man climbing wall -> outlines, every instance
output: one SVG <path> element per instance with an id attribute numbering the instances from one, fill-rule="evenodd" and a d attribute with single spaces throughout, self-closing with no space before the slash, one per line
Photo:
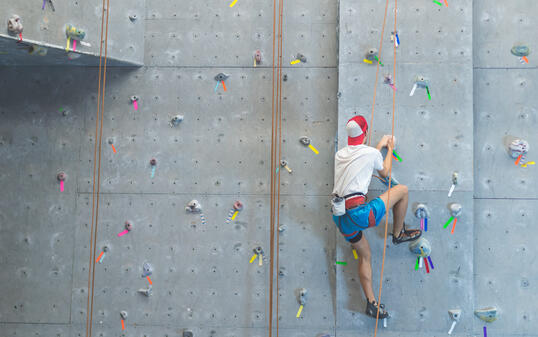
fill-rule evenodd
<path id="1" fill-rule="evenodd" d="M 377 226 L 389 209 L 393 208 L 393 243 L 397 244 L 419 238 L 422 234 L 420 230 L 407 230 L 404 223 L 408 202 L 408 186 L 400 185 L 393 186 L 390 190 L 390 203 L 388 196 L 389 191 L 366 203 L 366 196 L 372 176 L 373 170 L 377 170 L 380 176 L 387 179 L 392 165 L 392 154 L 394 143 L 392 136 L 384 136 L 375 148 L 365 145 L 367 137 L 368 127 L 366 119 L 362 116 L 355 116 L 349 120 L 346 126 L 348 137 L 348 145 L 337 152 L 335 158 L 335 176 L 333 194 L 333 219 L 340 231 L 357 252 L 359 256 L 358 272 L 362 288 L 367 299 L 366 314 L 375 318 L 379 307 L 379 319 L 386 318 L 389 314 L 384 309 L 383 304 L 379 305 L 376 301 L 372 287 L 371 253 L 368 241 L 363 235 L 362 231 L 368 228 Z M 387 147 L 387 155 L 384 161 L 380 149 Z"/>

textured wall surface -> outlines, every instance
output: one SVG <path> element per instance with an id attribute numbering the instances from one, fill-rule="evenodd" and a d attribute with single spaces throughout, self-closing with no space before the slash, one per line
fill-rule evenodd
<path id="1" fill-rule="evenodd" d="M 181 336 L 184 329 L 191 329 L 196 337 L 267 337 L 268 284 L 270 163 L 273 14 L 272 2 L 238 2 L 231 9 L 228 2 L 212 0 L 194 2 L 162 0 L 129 2 L 111 1 L 110 55 L 145 66 L 140 68 L 108 69 L 101 163 L 101 191 L 97 254 L 109 247 L 101 263 L 96 264 L 93 336 Z M 516 41 L 532 43 L 534 10 L 530 1 L 497 2 L 448 0 L 449 8 L 429 2 L 399 3 L 396 86 L 398 90 L 395 132 L 402 163 L 394 163 L 394 177 L 410 187 L 410 206 L 405 222 L 412 228 L 420 224 L 411 211 L 414 204 L 424 202 L 432 212 L 426 237 L 430 240 L 435 271 L 414 270 L 415 259 L 406 246 L 388 243 L 382 298 L 392 316 L 377 336 L 444 336 L 450 325 L 447 309 L 462 308 L 464 316 L 453 333 L 457 336 L 481 336 L 483 323 L 471 314 L 475 308 L 496 305 L 501 311 L 500 321 L 487 324 L 491 336 L 536 336 L 535 291 L 536 270 L 532 220 L 536 217 L 536 167 L 518 168 L 506 154 L 503 141 L 510 134 L 530 141 L 529 160 L 536 160 L 536 99 L 531 92 L 537 77 L 531 53 L 526 66 L 508 52 Z M 294 173 L 281 170 L 280 223 L 287 228 L 280 235 L 279 317 L 281 337 L 309 337 L 324 333 L 344 337 L 373 335 L 375 321 L 363 314 L 365 305 L 352 252 L 331 221 L 328 200 L 332 190 L 334 149 L 345 144 L 343 126 L 354 111 L 370 116 L 376 67 L 361 62 L 368 47 L 378 48 L 385 1 L 302 1 L 284 2 L 284 73 L 289 78 L 283 84 L 283 156 Z M 4 193 L 0 201 L 0 336 L 85 336 L 93 158 L 98 69 L 87 67 L 0 67 L 0 187 Z M 99 3 L 55 3 L 56 13 L 25 1 L 1 6 L 0 12 L 7 18 L 13 11 L 23 17 L 27 38 L 65 46 L 62 28 L 66 20 L 85 27 L 93 49 L 98 47 Z M 373 141 L 390 132 L 392 93 L 381 77 L 392 69 L 393 7 L 389 7 L 373 126 Z M 377 294 L 384 232 L 382 226 L 365 232 L 373 253 L 374 287 Z M 460 202 L 464 208 L 453 235 L 441 226 L 449 218 L 449 203 Z M 141 275 L 144 262 L 152 263 L 153 296 L 147 298 L 136 291 L 149 285 Z M 24 57 L 8 45 L 1 64 L 40 64 Z M 415 75 L 430 77 L 432 101 L 421 88 L 409 98 Z M 205 221 L 183 209 L 192 198 L 202 202 Z M 297 319 L 297 289 L 305 287 L 309 293 L 301 318 Z M 248 263 L 256 246 L 262 246 L 266 255 L 262 266 Z M 234 201 L 241 200 L 246 207 L 231 223 L 226 220 Z M 453 198 L 446 197 L 454 170 L 461 174 Z M 226 91 L 212 79 L 218 72 L 229 74 Z M 319 155 L 300 144 L 299 137 L 309 136 Z M 56 175 L 60 170 L 69 174 L 62 193 Z M 307 56 L 307 63 L 288 65 L 298 52 Z M 371 198 L 380 194 L 384 186 L 373 179 Z M 126 220 L 133 222 L 134 230 L 118 238 Z M 169 125 L 170 119 L 180 113 L 185 119 L 177 128 Z M 121 330 L 119 311 L 128 310 L 125 332 Z M 254 51 L 263 53 L 262 65 L 253 68 Z M 136 111 L 129 100 L 132 94 L 140 97 Z M 157 158 L 154 178 L 148 161 Z M 127 18 L 133 11 L 140 18 L 133 23 Z"/>
<path id="2" fill-rule="evenodd" d="M 54 11 L 47 0 L 43 10 L 43 1 L 21 1 L 1 0 L 0 5 L 0 15 L 2 26 L 0 33 L 0 41 L 8 37 L 7 22 L 12 15 L 18 15 L 21 19 L 24 28 L 23 35 L 23 41 L 29 40 L 49 47 L 49 54 L 42 57 L 22 54 L 20 48 L 15 42 L 7 41 L 1 42 L 0 47 L 5 54 L 0 55 L 0 65 L 86 65 L 91 66 L 98 65 L 98 59 L 100 46 L 102 6 L 103 1 L 99 0 L 71 1 L 64 1 L 52 0 Z M 113 60 L 111 65 L 142 65 L 144 57 L 145 5 L 145 0 L 136 0 L 132 1 L 110 1 L 108 44 L 108 56 Z M 75 60 L 68 59 L 65 49 L 67 43 L 65 28 L 68 24 L 85 31 L 86 35 L 83 41 L 89 43 L 90 47 L 78 44 L 77 51 L 86 54 Z M 137 20 L 131 20 L 129 16 L 136 16 Z"/>
<path id="3" fill-rule="evenodd" d="M 535 300 L 537 290 L 538 268 L 535 261 L 537 250 L 533 240 L 538 233 L 535 223 L 538 207 L 538 173 L 537 166 L 517 167 L 507 153 L 506 140 L 515 137 L 527 140 L 530 145 L 528 161 L 537 161 L 538 134 L 536 128 L 538 121 L 537 98 L 534 93 L 538 82 L 538 73 L 536 67 L 536 29 L 536 5 L 533 1 L 523 0 L 497 3 L 492 7 L 490 1 L 474 1 L 474 37 L 475 147 L 475 182 L 474 192 L 476 203 L 474 244 L 475 288 L 474 299 L 477 307 L 496 306 L 502 311 L 500 321 L 487 324 L 490 334 L 509 336 L 513 335 L 536 336 L 538 328 Z M 520 63 L 519 58 L 509 53 L 513 45 L 523 44 L 530 47 L 529 63 Z M 473 332 L 480 334 L 483 323 L 478 321 Z"/>

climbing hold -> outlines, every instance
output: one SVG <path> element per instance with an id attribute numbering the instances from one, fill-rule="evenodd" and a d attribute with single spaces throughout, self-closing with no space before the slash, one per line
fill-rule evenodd
<path id="1" fill-rule="evenodd" d="M 31 45 L 28 50 L 29 54 L 32 55 L 46 56 L 47 55 L 48 49 L 45 47 L 37 45 Z"/>
<path id="2" fill-rule="evenodd" d="M 17 35 L 21 34 L 23 31 L 23 27 L 21 19 L 18 15 L 12 15 L 7 24 L 8 32 Z"/>
<path id="3" fill-rule="evenodd" d="M 450 212 L 452 217 L 456 218 L 460 216 L 462 213 L 462 205 L 457 203 L 451 203 L 449 206 Z"/>
<path id="4" fill-rule="evenodd" d="M 257 255 L 262 255 L 264 254 L 263 250 L 261 246 L 259 246 L 255 248 L 254 247 L 253 252 Z"/>
<path id="5" fill-rule="evenodd" d="M 426 78 L 426 77 L 419 75 L 415 77 L 415 82 L 419 88 L 425 88 L 430 86 L 429 79 Z"/>
<path id="6" fill-rule="evenodd" d="M 521 160 L 525 161 L 525 157 L 529 150 L 529 144 L 526 140 L 520 139 L 515 139 L 510 143 L 508 151 L 511 158 L 515 159 L 519 157 L 520 156 L 522 156 Z"/>
<path id="7" fill-rule="evenodd" d="M 384 84 L 386 84 L 390 86 L 393 90 L 396 90 L 396 88 L 392 79 L 392 75 L 390 74 L 388 74 L 384 76 Z"/>
<path id="8" fill-rule="evenodd" d="M 135 95 L 131 96 L 130 99 L 131 103 L 137 102 L 139 99 L 139 97 Z"/>
<path id="9" fill-rule="evenodd" d="M 450 188 L 448 193 L 448 197 L 451 197 L 457 184 L 458 184 L 458 180 L 459 174 L 457 172 L 453 172 L 452 177 L 452 184 Z"/>
<path id="10" fill-rule="evenodd" d="M 57 177 L 58 181 L 65 181 L 67 178 L 67 174 L 65 172 L 61 171 L 57 174 Z"/>
<path id="11" fill-rule="evenodd" d="M 158 161 L 154 158 L 150 159 L 150 165 L 152 166 L 156 166 L 157 162 Z"/>
<path id="12" fill-rule="evenodd" d="M 184 120 L 184 116 L 182 115 L 176 115 L 171 119 L 170 124 L 172 126 L 177 126 Z"/>
<path id="13" fill-rule="evenodd" d="M 226 80 L 226 79 L 230 76 L 223 73 L 220 73 L 215 76 L 215 80 L 220 83 L 221 82 Z"/>
<path id="14" fill-rule="evenodd" d="M 371 61 L 372 63 L 378 59 L 378 50 L 375 48 L 371 48 L 366 52 L 365 59 Z"/>
<path id="15" fill-rule="evenodd" d="M 527 56 L 530 54 L 530 50 L 528 46 L 522 45 L 516 45 L 511 48 L 511 53 L 515 56 L 521 57 L 526 56 Z"/>
<path id="16" fill-rule="evenodd" d="M 105 252 L 105 253 L 109 251 L 110 248 L 109 247 L 105 245 L 106 246 L 103 246 L 102 250 L 103 248 L 103 252 Z"/>
<path id="17" fill-rule="evenodd" d="M 152 275 L 152 270 L 153 272 L 152 266 L 148 263 L 147 262 L 143 264 L 143 271 L 142 276 L 143 278 L 148 276 Z"/>
<path id="18" fill-rule="evenodd" d="M 307 289 L 305 288 L 301 288 L 299 289 L 298 290 L 298 301 L 301 306 L 303 306 L 306 304 L 307 298 Z"/>
<path id="19" fill-rule="evenodd" d="M 283 82 L 286 82 L 288 80 L 288 76 L 289 75 L 285 74 L 283 76 Z"/>
<path id="20" fill-rule="evenodd" d="M 280 233 L 284 232 L 287 228 L 287 226 L 285 225 L 281 225 L 278 227 L 278 230 Z"/>
<path id="21" fill-rule="evenodd" d="M 184 330 L 182 336 L 185 337 L 193 337 L 193 332 L 192 332 L 189 330 Z"/>
<path id="22" fill-rule="evenodd" d="M 138 18 L 136 14 L 131 14 L 130 16 L 129 14 L 129 19 L 133 22 L 137 20 Z"/>
<path id="23" fill-rule="evenodd" d="M 309 138 L 305 136 L 304 136 L 300 138 L 300 142 L 304 145 L 306 146 L 310 145 L 311 142 Z"/>
<path id="24" fill-rule="evenodd" d="M 296 57 L 296 59 L 300 60 L 302 63 L 306 63 L 307 62 L 307 58 L 303 55 L 304 54 L 298 53 Z"/>
<path id="25" fill-rule="evenodd" d="M 138 292 L 148 297 L 152 295 L 152 286 L 150 285 L 149 284 L 148 288 L 142 288 L 138 290 Z"/>
<path id="26" fill-rule="evenodd" d="M 260 50 L 257 50 L 254 55 L 255 65 L 260 65 L 262 60 L 262 56 Z"/>
<path id="27" fill-rule="evenodd" d="M 129 221 L 125 221 L 125 228 L 127 231 L 131 231 L 133 228 L 133 226 L 131 222 Z"/>
<path id="28" fill-rule="evenodd" d="M 453 331 L 454 328 L 459 320 L 460 320 L 461 314 L 462 311 L 459 309 L 452 309 L 448 311 L 449 315 L 452 320 L 453 321 L 450 329 L 448 332 L 449 335 L 451 335 Z"/>
<path id="29" fill-rule="evenodd" d="M 187 212 L 196 213 L 198 213 L 202 211 L 202 207 L 200 203 L 196 200 L 192 199 L 187 205 L 186 208 L 185 208 Z"/>
<path id="30" fill-rule="evenodd" d="M 279 272 L 279 276 L 283 277 L 286 276 L 286 269 L 284 267 L 280 267 Z"/>
<path id="31" fill-rule="evenodd" d="M 128 315 L 127 311 L 120 311 L 120 315 L 123 320 L 126 320 L 128 316 Z"/>
<path id="32" fill-rule="evenodd" d="M 281 160 L 280 163 L 281 167 L 285 168 L 290 174 L 292 173 L 292 169 L 290 167 L 289 169 L 288 162 L 285 160 Z"/>
<path id="33" fill-rule="evenodd" d="M 420 257 L 426 257 L 430 255 L 431 253 L 431 245 L 429 241 L 423 237 L 420 237 L 420 238 L 414 241 L 410 242 L 409 246 L 409 250 L 414 254 Z"/>
<path id="34" fill-rule="evenodd" d="M 235 201 L 237 202 L 234 202 L 233 206 L 234 210 L 238 211 L 242 211 L 244 206 L 243 205 L 240 201 Z"/>
<path id="35" fill-rule="evenodd" d="M 496 307 L 486 307 L 486 308 L 475 310 L 475 314 L 476 316 L 484 321 L 488 322 L 492 322 L 496 320 L 497 319 L 498 311 Z"/>
<path id="36" fill-rule="evenodd" d="M 417 218 L 421 219 L 429 217 L 429 211 L 426 205 L 421 203 L 420 203 L 416 205 L 414 213 Z"/>
<path id="37" fill-rule="evenodd" d="M 86 34 L 84 30 L 76 28 L 73 25 L 67 24 L 65 29 L 66 35 L 67 37 L 75 40 L 80 41 L 84 39 Z"/>

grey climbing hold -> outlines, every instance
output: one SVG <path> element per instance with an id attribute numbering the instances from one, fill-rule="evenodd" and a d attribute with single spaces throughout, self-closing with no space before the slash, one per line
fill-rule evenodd
<path id="1" fill-rule="evenodd" d="M 423 237 L 420 237 L 420 238 L 414 241 L 410 242 L 409 246 L 409 250 L 414 254 L 421 257 L 425 257 L 430 256 L 431 252 L 431 245 L 429 241 Z"/>
<path id="2" fill-rule="evenodd" d="M 120 315 L 123 320 L 126 320 L 128 316 L 128 315 L 127 311 L 120 311 Z"/>
<path id="3" fill-rule="evenodd" d="M 416 217 L 420 219 L 427 218 L 429 217 L 429 211 L 426 205 L 421 203 L 420 203 L 416 205 L 414 213 Z"/>
<path id="4" fill-rule="evenodd" d="M 530 50 L 528 46 L 522 45 L 516 45 L 511 48 L 511 53 L 515 56 L 521 57 L 526 56 L 527 56 L 530 54 Z"/>
<path id="5" fill-rule="evenodd" d="M 137 20 L 138 18 L 136 14 L 131 14 L 130 16 L 129 14 L 129 19 L 133 22 Z"/>
<path id="6" fill-rule="evenodd" d="M 285 225 L 281 225 L 278 227 L 278 230 L 280 233 L 284 232 L 287 228 L 287 226 Z"/>
<path id="7" fill-rule="evenodd" d="M 225 81 L 225 80 L 230 76 L 223 73 L 220 73 L 216 75 L 215 78 L 216 81 L 219 82 Z"/>
<path id="8" fill-rule="evenodd" d="M 370 61 L 375 62 L 377 61 L 378 55 L 378 50 L 375 48 L 370 48 L 366 53 L 365 58 Z"/>
<path id="9" fill-rule="evenodd" d="M 417 75 L 415 78 L 415 82 L 418 88 L 424 88 L 429 87 L 430 84 L 429 79 L 421 75 Z"/>
<path id="10" fill-rule="evenodd" d="M 529 150 L 529 144 L 526 140 L 520 139 L 515 139 L 510 143 L 509 148 L 509 154 L 511 158 L 515 159 L 519 157 L 521 155 L 524 162 L 525 157 Z"/>
<path id="11" fill-rule="evenodd" d="M 139 100 L 139 97 L 135 95 L 131 96 L 130 99 L 131 103 L 133 103 Z"/>
<path id="12" fill-rule="evenodd" d="M 126 221 L 125 224 L 125 229 L 129 231 L 131 231 L 133 228 L 133 226 L 131 222 L 130 221 Z"/>
<path id="13" fill-rule="evenodd" d="M 157 162 L 158 161 L 154 158 L 150 159 L 150 165 L 152 166 L 156 166 Z"/>
<path id="14" fill-rule="evenodd" d="M 286 269 L 284 267 L 280 267 L 279 272 L 279 276 L 283 277 L 286 276 Z"/>
<path id="15" fill-rule="evenodd" d="M 170 124 L 172 126 L 179 126 L 180 123 L 184 120 L 184 116 L 182 115 L 176 115 L 171 119 Z"/>
<path id="16" fill-rule="evenodd" d="M 107 140 L 108 144 L 111 144 L 111 146 L 114 142 L 113 138 L 108 138 Z"/>
<path id="17" fill-rule="evenodd" d="M 300 142 L 304 145 L 306 146 L 310 145 L 311 142 L 309 138 L 305 136 L 304 136 L 300 138 Z"/>
<path id="18" fill-rule="evenodd" d="M 258 255 L 262 255 L 264 254 L 263 250 L 261 246 L 259 246 L 255 248 L 254 247 L 253 252 Z"/>
<path id="19" fill-rule="evenodd" d="M 486 307 L 486 308 L 475 310 L 475 315 L 482 320 L 488 322 L 492 322 L 496 320 L 498 315 L 498 311 L 496 307 Z"/>
<path id="20" fill-rule="evenodd" d="M 283 76 L 283 82 L 286 82 L 288 80 L 288 76 L 289 75 L 285 74 Z"/>
<path id="21" fill-rule="evenodd" d="M 187 212 L 196 213 L 198 213 L 202 211 L 202 207 L 200 203 L 196 200 L 192 199 L 187 205 L 186 208 L 185 208 Z"/>
<path id="22" fill-rule="evenodd" d="M 138 292 L 146 296 L 147 297 L 151 296 L 152 294 L 152 286 L 150 286 L 152 285 L 148 286 L 148 288 L 142 288 L 138 290 Z"/>
<path id="23" fill-rule="evenodd" d="M 462 213 L 462 205 L 457 203 L 451 203 L 449 206 L 450 212 L 452 217 L 459 217 Z"/>
<path id="24" fill-rule="evenodd" d="M 22 33 L 23 31 L 23 27 L 21 19 L 18 15 L 12 15 L 9 19 L 7 23 L 7 28 L 9 33 L 18 35 Z"/>
<path id="25" fill-rule="evenodd" d="M 185 337 L 193 337 L 193 332 L 192 332 L 189 330 L 184 330 L 182 336 Z"/>
<path id="26" fill-rule="evenodd" d="M 299 289 L 298 290 L 298 300 L 300 304 L 301 305 L 305 305 L 307 300 L 307 289 L 305 288 L 301 288 Z"/>
<path id="27" fill-rule="evenodd" d="M 105 253 L 109 251 L 110 250 L 109 246 L 105 245 L 104 247 L 103 245 L 103 252 L 105 252 Z"/>
<path id="28" fill-rule="evenodd" d="M 300 60 L 302 63 L 306 63 L 307 62 L 307 58 L 303 55 L 304 54 L 298 53 L 296 57 L 296 59 Z"/>
<path id="29" fill-rule="evenodd" d="M 153 274 L 152 273 L 153 269 L 152 266 L 148 263 L 147 262 L 143 264 L 143 270 L 142 277 L 146 277 Z"/>
<path id="30" fill-rule="evenodd" d="M 65 181 L 67 178 L 67 174 L 65 172 L 61 171 L 57 174 L 57 180 L 60 181 Z"/>

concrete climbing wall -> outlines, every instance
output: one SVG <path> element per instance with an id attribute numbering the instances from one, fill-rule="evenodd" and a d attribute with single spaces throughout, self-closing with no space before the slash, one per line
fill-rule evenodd
<path id="1" fill-rule="evenodd" d="M 501 312 L 500 320 L 487 325 L 491 335 L 535 335 L 538 328 L 535 305 L 531 299 L 536 293 L 536 281 L 538 277 L 538 269 L 533 261 L 536 254 L 536 246 L 533 239 L 538 233 L 535 223 L 538 208 L 537 193 L 538 172 L 535 166 L 517 167 L 507 154 L 505 140 L 511 136 L 526 139 L 530 145 L 528 161 L 536 161 L 538 138 L 536 127 L 538 120 L 538 101 L 535 93 L 538 74 L 536 67 L 536 36 L 535 32 L 537 9 L 534 2 L 528 1 L 499 2 L 493 7 L 489 1 L 474 1 L 474 13 L 475 27 L 474 31 L 475 127 L 475 193 L 476 202 L 475 225 L 475 302 L 478 307 L 497 306 Z M 516 44 L 523 44 L 530 47 L 529 63 L 520 63 L 519 58 L 510 53 L 510 49 Z M 474 333 L 480 333 L 483 324 L 478 323 Z"/>
<path id="2" fill-rule="evenodd" d="M 191 329 L 195 336 L 266 336 L 267 326 L 269 262 L 248 264 L 254 247 L 261 246 L 269 254 L 269 182 L 270 168 L 272 3 L 250 3 L 239 0 L 233 8 L 220 1 L 185 2 L 153 1 L 146 7 L 145 67 L 138 69 L 109 69 L 102 145 L 101 196 L 97 255 L 107 245 L 108 251 L 96 268 L 93 336 L 152 335 L 180 335 L 184 329 Z M 1 118 L 2 154 L 11 160 L 2 164 L 0 186 L 12 192 L 18 189 L 19 199 L 2 200 L 2 255 L 26 249 L 18 260 L 2 259 L 2 284 L 13 284 L 2 293 L 0 329 L 10 335 L 85 336 L 93 156 L 97 82 L 96 68 L 32 68 L 2 68 Z M 283 83 L 283 156 L 293 171 L 292 175 L 282 169 L 280 223 L 287 228 L 281 235 L 280 330 L 282 336 L 307 336 L 326 331 L 334 334 L 335 320 L 334 228 L 331 222 L 327 197 L 332 188 L 337 108 L 337 3 L 330 1 L 287 3 L 285 10 L 284 58 L 287 81 Z M 152 263 L 153 296 L 147 298 L 136 291 L 149 285 L 141 275 L 144 262 Z M 299 306 L 295 292 L 304 286 L 309 292 L 309 301 L 300 320 L 295 317 Z M 196 215 L 185 213 L 185 204 L 195 198 L 203 204 L 205 223 Z M 229 224 L 226 220 L 234 201 L 241 200 L 246 208 Z M 221 71 L 229 75 L 226 92 L 215 84 L 214 76 Z M 301 136 L 308 135 L 320 153 L 316 155 L 298 141 Z M 61 169 L 68 174 L 64 192 L 60 192 L 56 174 Z M 289 63 L 298 52 L 306 56 L 308 62 L 291 67 Z M 39 217 L 41 231 L 33 233 L 29 213 Z M 125 220 L 133 222 L 133 231 L 119 238 Z M 170 119 L 180 113 L 185 119 L 177 128 L 169 125 Z M 258 49 L 263 55 L 262 64 L 253 68 L 253 54 Z M 119 310 L 127 310 L 126 332 L 121 330 Z M 136 111 L 130 101 L 131 95 L 140 96 Z M 157 163 L 153 179 L 149 160 L 156 157 Z M 21 167 L 33 174 L 30 178 L 17 174 Z"/>
<path id="3" fill-rule="evenodd" d="M 448 309 L 463 309 L 464 315 L 454 333 L 465 335 L 472 333 L 473 286 L 473 143 L 472 10 L 472 4 L 467 1 L 449 1 L 449 8 L 430 2 L 398 3 L 397 28 L 400 44 L 396 51 L 396 67 L 395 86 L 397 90 L 395 122 L 396 149 L 403 161 L 393 163 L 393 177 L 410 188 L 410 203 L 406 223 L 411 227 L 419 228 L 419 221 L 412 213 L 413 205 L 424 202 L 431 212 L 428 229 L 423 235 L 433 244 L 431 257 L 435 268 L 428 275 L 425 268 L 415 271 L 416 256 L 411 254 L 406 244 L 395 246 L 391 243 L 392 217 L 390 217 L 382 299 L 391 315 L 387 329 L 380 330 L 378 335 L 414 336 L 424 332 L 438 336 L 446 333 L 450 326 Z M 385 5 L 385 1 L 358 2 L 343 0 L 340 4 L 339 111 L 339 149 L 348 144 L 344 125 L 355 113 L 364 115 L 370 121 L 372 102 L 377 66 L 363 62 L 369 48 L 379 48 Z M 337 239 L 338 259 L 348 261 L 351 265 L 337 269 L 337 328 L 347 336 L 356 335 L 357 330 L 364 331 L 363 335 L 371 335 L 376 321 L 362 314 L 366 304 L 356 271 L 356 264 L 349 245 L 339 235 Z M 384 66 L 380 67 L 374 118 L 371 126 L 373 147 L 382 135 L 391 133 L 393 88 L 383 82 L 383 76 L 392 72 L 394 46 L 390 39 L 394 26 L 394 2 L 390 1 L 383 41 L 383 48 L 379 57 Z M 384 229 L 380 227 L 365 232 L 372 251 L 374 290 L 377 297 L 382 259 Z M 461 203 L 464 209 L 453 234 L 442 226 L 450 217 L 448 205 L 453 202 Z M 430 79 L 431 101 L 424 89 L 417 89 L 413 97 L 409 95 L 418 74 Z M 453 171 L 459 172 L 459 183 L 452 197 L 447 196 Z M 371 186 L 370 198 L 377 197 L 385 187 L 375 180 Z"/>
<path id="4" fill-rule="evenodd" d="M 271 101 L 272 3 L 238 1 L 232 9 L 227 2 L 211 0 L 194 2 L 159 0 L 146 3 L 111 1 L 112 28 L 109 49 L 113 55 L 146 65 L 139 69 L 109 69 L 102 147 L 101 198 L 97 254 L 109 247 L 101 263 L 96 265 L 93 336 L 181 336 L 183 329 L 191 329 L 195 336 L 256 337 L 267 336 L 268 262 L 248 264 L 256 245 L 269 252 L 268 218 L 269 196 Z M 382 299 L 393 316 L 378 336 L 442 336 L 450 326 L 447 309 L 463 308 L 463 319 L 454 332 L 459 336 L 480 335 L 483 324 L 471 314 L 476 307 L 496 305 L 501 309 L 501 320 L 488 325 L 490 335 L 531 336 L 537 328 L 532 299 L 537 275 L 533 263 L 532 222 L 536 215 L 535 169 L 518 169 L 506 155 L 501 141 L 507 135 L 521 136 L 531 142 L 530 160 L 536 139 L 536 99 L 530 95 L 537 75 L 534 65 L 522 65 L 508 52 L 515 41 L 532 43 L 533 9 L 529 1 L 497 2 L 448 0 L 448 9 L 429 2 L 401 3 L 398 13 L 399 40 L 396 82 L 398 97 L 395 132 L 402 163 L 395 163 L 394 176 L 412 190 L 407 224 L 419 226 L 410 209 L 417 202 L 425 202 L 432 212 L 426 237 L 432 242 L 435 271 L 413 270 L 415 259 L 405 246 L 388 245 Z M 283 110 L 283 154 L 293 172 L 281 171 L 280 223 L 287 228 L 280 235 L 280 337 L 310 337 L 324 332 L 339 336 L 372 336 L 374 321 L 363 314 L 365 304 L 356 273 L 356 260 L 331 221 L 327 198 L 332 189 L 334 150 L 344 145 L 343 124 L 356 111 L 370 116 L 375 68 L 362 62 L 367 48 L 378 47 L 384 1 L 361 2 L 318 0 L 299 0 L 285 4 Z M 93 156 L 97 82 L 96 68 L 0 67 L 0 187 L 5 196 L 0 199 L 0 329 L 2 336 L 85 336 Z M 55 3 L 56 13 L 29 2 L 11 2 L 0 9 L 5 17 L 16 11 L 23 17 L 28 38 L 63 45 L 62 25 L 69 19 L 78 18 L 95 48 L 98 34 L 97 3 Z M 390 132 L 391 90 L 380 79 L 373 126 L 374 140 Z M 376 292 L 384 233 L 381 227 L 365 233 L 372 246 Z M 385 32 L 382 75 L 392 68 L 392 46 L 389 38 L 393 20 L 391 6 Z M 465 209 L 452 236 L 442 225 L 449 218 L 448 203 L 460 202 Z M 420 88 L 413 97 L 407 96 L 417 74 L 431 79 L 431 102 Z M 152 263 L 153 296 L 145 297 L 136 291 L 149 285 L 141 275 L 144 262 Z M 298 320 L 296 290 L 303 287 L 309 290 L 308 302 Z M 183 209 L 192 198 L 203 204 L 205 221 Z M 241 200 L 246 207 L 234 221 L 226 222 L 234 200 Z M 450 200 L 447 196 L 453 170 L 460 173 L 459 185 Z M 298 139 L 308 135 L 321 154 L 317 155 L 301 145 Z M 226 93 L 212 78 L 221 71 L 229 75 Z M 29 64 L 24 60 L 2 54 L 4 64 Z M 288 65 L 298 52 L 307 56 L 307 63 Z M 167 124 L 177 113 L 186 116 L 177 128 Z M 66 171 L 65 190 L 60 193 L 57 172 Z M 134 230 L 118 238 L 126 220 L 133 222 Z M 126 332 L 121 330 L 119 310 L 127 310 Z M 263 63 L 254 69 L 253 54 L 260 49 Z M 372 198 L 382 192 L 382 185 L 373 181 Z M 132 94 L 140 97 L 136 111 L 129 100 Z M 157 159 L 154 178 L 148 161 Z M 140 19 L 133 23 L 127 17 L 134 11 Z M 335 265 L 335 260 L 348 262 L 347 266 Z M 48 31 L 39 30 L 48 21 Z"/>
<path id="5" fill-rule="evenodd" d="M 51 6 L 49 0 L 30 1 L 20 1 L 0 0 L 0 11 L 1 25 L 0 32 L 0 65 L 77 65 L 94 66 L 99 64 L 99 55 L 101 32 L 101 17 L 103 1 L 99 0 L 71 1 L 50 0 L 53 5 Z M 133 1 L 110 1 L 108 44 L 108 56 L 111 60 L 111 65 L 122 66 L 142 65 L 144 56 L 145 6 L 145 0 Z M 7 20 L 14 15 L 18 15 L 21 19 L 24 29 L 23 34 L 23 43 L 29 45 L 36 44 L 48 47 L 47 56 L 29 55 L 27 49 L 17 43 L 18 37 L 11 36 L 7 29 Z M 78 52 L 68 54 L 65 50 L 67 44 L 65 28 L 69 24 L 85 31 L 86 35 L 83 41 L 91 46 L 83 46 L 79 43 L 77 47 Z M 74 47 L 71 42 L 70 51 Z"/>

